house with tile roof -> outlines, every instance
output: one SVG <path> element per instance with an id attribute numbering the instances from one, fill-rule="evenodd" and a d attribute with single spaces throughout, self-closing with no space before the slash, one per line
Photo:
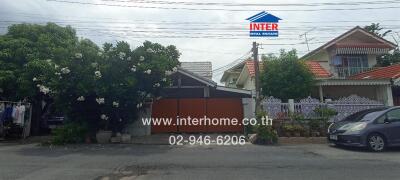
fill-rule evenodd
<path id="1" fill-rule="evenodd" d="M 391 78 L 379 78 L 380 71 L 376 71 L 375 66 L 377 62 L 377 57 L 388 53 L 397 46 L 393 43 L 371 33 L 358 26 L 357 26 L 323 45 L 300 58 L 305 61 L 310 70 L 315 76 L 318 81 L 315 89 L 312 95 L 319 98 L 322 101 L 326 99 L 335 99 L 353 94 L 382 102 L 387 105 L 393 105 L 392 90 L 392 83 Z M 363 76 L 365 74 L 371 74 L 371 77 Z M 364 78 L 359 78 L 361 75 Z"/>
<path id="2" fill-rule="evenodd" d="M 394 105 L 392 93 L 393 79 L 400 75 L 400 65 L 394 65 L 394 67 L 388 67 L 381 70 L 375 68 L 377 61 L 377 57 L 388 53 L 396 47 L 396 45 L 357 26 L 300 58 L 314 75 L 317 80 L 316 86 L 311 95 L 323 102 L 327 99 L 333 100 L 349 96 L 354 94 L 384 103 L 386 105 Z M 250 59 L 240 63 L 225 71 L 220 81 L 228 87 L 240 88 L 250 90 L 255 90 L 255 83 L 254 62 Z M 260 71 L 262 68 L 263 63 L 260 63 Z"/>
<path id="3" fill-rule="evenodd" d="M 225 71 L 220 81 L 227 87 L 244 89 L 248 90 L 255 91 L 255 66 L 254 62 L 251 58 L 240 63 Z M 263 70 L 263 63 L 259 62 L 259 68 Z"/>

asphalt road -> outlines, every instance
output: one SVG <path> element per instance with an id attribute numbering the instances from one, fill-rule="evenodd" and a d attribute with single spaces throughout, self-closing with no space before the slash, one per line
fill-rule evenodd
<path id="1" fill-rule="evenodd" d="M 257 179 L 297 180 L 330 179 L 341 180 L 400 179 L 400 150 L 396 149 L 381 153 L 374 153 L 353 149 L 344 149 L 333 147 L 324 144 L 279 146 L 259 146 L 250 144 L 242 146 L 178 146 L 156 145 L 108 145 L 104 146 L 94 145 L 85 145 L 62 147 L 41 147 L 34 144 L 20 145 L 0 144 L 0 179 L 58 180 L 101 179 L 121 179 L 125 180 L 134 179 L 171 179 L 175 180 L 184 179 Z"/>

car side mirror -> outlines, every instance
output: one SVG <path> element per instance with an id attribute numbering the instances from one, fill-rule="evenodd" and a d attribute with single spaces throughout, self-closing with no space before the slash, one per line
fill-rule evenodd
<path id="1" fill-rule="evenodd" d="M 390 124 L 391 123 L 388 118 L 385 118 L 384 121 L 385 124 Z"/>

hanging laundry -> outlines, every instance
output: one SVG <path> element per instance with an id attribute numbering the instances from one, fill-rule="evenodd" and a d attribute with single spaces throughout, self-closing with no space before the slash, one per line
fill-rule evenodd
<path id="1" fill-rule="evenodd" d="M 6 106 L 6 107 L 2 115 L 1 119 L 4 123 L 5 122 L 12 120 L 13 107 L 11 106 Z"/>
<path id="2" fill-rule="evenodd" d="M 16 119 L 15 123 L 19 124 L 24 125 L 25 111 L 26 109 L 24 105 L 19 105 L 21 106 L 17 106 L 17 110 Z"/>
<path id="3" fill-rule="evenodd" d="M 21 125 L 25 124 L 24 123 L 25 106 L 23 105 L 18 105 L 13 107 L 12 117 L 13 119 L 13 123 Z"/>
<path id="4" fill-rule="evenodd" d="M 3 112 L 5 109 L 5 104 L 4 103 L 0 103 L 0 112 Z"/>
<path id="5" fill-rule="evenodd" d="M 0 122 L 2 122 L 3 112 L 4 114 L 5 108 L 5 104 L 4 103 L 0 103 Z"/>
<path id="6" fill-rule="evenodd" d="M 13 123 L 17 123 L 17 117 L 18 119 L 17 115 L 20 113 L 18 112 L 19 110 L 18 106 L 13 106 L 12 115 Z"/>

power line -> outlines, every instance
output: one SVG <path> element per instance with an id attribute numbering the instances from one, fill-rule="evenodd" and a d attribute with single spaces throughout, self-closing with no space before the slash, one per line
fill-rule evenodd
<path id="1" fill-rule="evenodd" d="M 16 15 L 24 15 L 24 17 L 34 18 L 37 19 L 37 18 L 31 16 L 40 16 L 52 21 L 61 21 L 71 23 L 71 22 L 78 23 L 105 23 L 109 24 L 120 23 L 149 24 L 174 24 L 172 25 L 181 24 L 205 24 L 209 25 L 222 24 L 235 24 L 244 23 L 244 21 L 236 22 L 213 22 L 191 21 L 185 21 L 167 20 L 163 20 L 155 21 L 152 19 L 148 20 L 144 19 L 128 19 L 102 18 L 96 18 L 81 16 L 75 16 L 72 18 L 80 18 L 78 19 L 72 19 L 64 20 L 66 19 L 49 18 L 48 15 L 42 14 L 14 12 L 1 12 L 4 13 L 2 16 L 11 15 L 11 13 L 13 18 Z M 343 20 L 321 21 L 282 21 L 281 24 L 288 23 L 310 23 L 314 24 L 319 23 L 359 23 L 382 22 L 400 22 L 400 19 L 370 19 L 368 20 Z M 3 22 L 20 22 L 18 21 L 4 20 Z M 62 16 L 60 17 L 71 18 L 71 16 Z M 83 20 L 81 19 L 87 19 L 90 21 Z M 110 21 L 103 21 L 105 20 L 112 20 Z M 143 23 L 137 23 L 141 21 Z"/>
<path id="2" fill-rule="evenodd" d="M 239 63 L 242 62 L 242 61 L 248 59 L 244 57 L 248 56 L 251 52 L 251 50 L 250 50 L 240 57 L 236 59 L 232 62 L 228 64 L 213 70 L 212 72 L 214 73 L 215 72 L 221 71 L 227 69 L 225 68 L 230 68 L 230 67 Z"/>
<path id="3" fill-rule="evenodd" d="M 46 0 L 51 2 L 66 3 L 72 4 L 87 5 L 101 6 L 118 7 L 135 8 L 152 9 L 156 9 L 177 10 L 187 10 L 210 11 L 214 10 L 221 11 L 244 12 L 257 12 L 261 10 L 257 9 L 236 9 L 214 8 L 195 8 L 175 7 L 171 7 L 151 6 L 131 5 L 115 4 L 103 3 L 81 2 L 77 1 L 57 0 Z M 311 9 L 271 9 L 268 11 L 277 12 L 304 12 L 325 11 L 343 11 L 352 10 L 350 11 L 359 10 L 368 10 L 389 9 L 396 9 L 400 8 L 400 6 L 386 6 L 384 7 L 369 7 L 347 8 L 323 8 L 315 9 L 317 8 Z"/>
<path id="4" fill-rule="evenodd" d="M 348 2 L 340 2 L 318 3 L 233 3 L 211 2 L 201 2 L 169 1 L 165 1 L 145 0 L 103 0 L 101 1 L 110 2 L 129 3 L 150 4 L 160 4 L 165 5 L 165 4 L 169 5 L 173 4 L 174 5 L 193 5 L 204 6 L 208 5 L 217 6 L 241 6 L 239 7 L 248 6 L 269 6 L 267 7 L 276 6 L 297 6 L 295 7 L 302 6 L 328 6 L 357 5 L 368 5 L 385 4 L 389 4 L 398 3 L 400 2 L 396 0 L 386 1 L 370 1 Z"/>
<path id="5" fill-rule="evenodd" d="M 186 51 L 188 51 L 202 53 L 209 53 L 224 54 L 243 54 L 239 52 L 233 52 L 236 51 L 238 50 L 232 50 L 228 52 L 229 51 L 214 51 L 204 50 L 196 49 L 182 48 L 178 48 Z"/>
<path id="6" fill-rule="evenodd" d="M 126 23 L 122 26 L 111 26 L 106 22 L 103 23 L 107 23 L 107 27 L 131 29 L 133 28 L 140 29 L 160 29 L 164 30 L 167 29 L 190 30 L 208 30 L 206 29 L 214 30 L 218 29 L 219 30 L 233 30 L 238 29 L 245 30 L 242 25 L 226 24 L 222 24 L 218 26 L 211 24 L 201 24 L 202 27 L 198 27 L 197 24 L 182 24 L 185 27 L 180 27 L 181 24 L 161 24 L 157 22 L 152 22 L 142 23 L 136 22 Z M 328 25 L 322 26 L 300 26 L 302 27 L 294 26 L 286 26 L 285 23 L 282 23 L 280 30 L 299 29 L 309 29 L 313 28 L 318 29 L 333 29 L 337 30 L 339 28 L 350 28 L 355 27 L 350 25 L 340 25 L 332 26 Z M 81 28 L 99 28 L 99 26 L 93 26 L 94 23 L 101 23 L 93 21 L 79 22 L 67 21 L 61 20 L 56 21 L 50 21 L 58 24 L 70 24 L 75 23 L 79 24 L 83 24 L 86 26 L 78 26 Z M 19 21 L 13 20 L 0 20 L 0 23 L 19 23 L 28 22 L 23 20 Z M 167 25 L 164 27 L 156 27 L 158 28 L 150 27 L 143 27 L 145 26 L 136 27 L 128 26 L 131 25 L 148 25 Z M 383 27 L 388 28 L 400 28 L 400 25 L 394 24 L 382 24 Z M 28 21 L 31 23 L 45 23 L 50 22 L 45 20 L 40 21 L 36 20 L 34 21 Z M 189 25 L 197 25 L 195 26 L 187 26 Z M 91 26 L 87 26 L 88 23 Z M 168 27 L 172 25 L 174 27 Z"/>
<path id="7" fill-rule="evenodd" d="M 240 26 L 232 26 L 210 27 L 192 27 L 188 26 L 182 27 L 161 27 L 163 26 L 157 27 L 143 27 L 121 26 L 113 26 L 109 27 L 95 26 L 78 26 L 74 29 L 89 30 L 110 30 L 124 32 L 157 32 L 153 30 L 162 30 L 158 32 L 164 32 L 169 33 L 178 32 L 177 30 L 184 32 L 191 31 L 200 31 L 217 32 L 229 30 L 231 32 L 249 32 L 244 27 Z M 314 26 L 304 26 L 300 28 L 293 26 L 287 26 L 289 27 L 284 27 L 279 30 L 290 31 L 294 30 L 303 31 L 312 28 L 316 31 L 324 32 L 329 31 L 342 31 L 343 28 L 352 28 L 355 26 L 322 26 L 318 27 Z M 382 26 L 388 29 L 400 29 L 400 25 L 384 25 Z M 59 22 L 59 24 L 64 24 L 64 22 Z M 166 30 L 175 30 L 168 32 Z M 71 24 L 68 24 L 65 22 L 66 26 Z M 223 34 L 226 35 L 226 33 Z M 29 22 L 32 23 L 34 22 Z"/>

